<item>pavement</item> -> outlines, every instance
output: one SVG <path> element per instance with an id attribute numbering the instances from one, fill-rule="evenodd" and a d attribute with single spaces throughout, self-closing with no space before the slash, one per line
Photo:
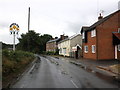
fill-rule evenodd
<path id="1" fill-rule="evenodd" d="M 98 73 L 109 77 L 118 81 L 120 81 L 120 61 L 118 60 L 91 60 L 82 58 L 78 59 L 73 58 L 63 57 L 66 58 L 68 61 L 69 59 L 69 62 L 76 65 L 81 67 L 82 68 L 86 69 L 88 71 Z M 56 58 L 59 57 L 58 55 Z"/>

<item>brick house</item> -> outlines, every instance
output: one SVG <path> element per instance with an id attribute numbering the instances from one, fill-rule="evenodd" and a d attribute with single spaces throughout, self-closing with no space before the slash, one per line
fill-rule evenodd
<path id="1" fill-rule="evenodd" d="M 103 18 L 100 13 L 100 17 L 98 17 L 98 21 L 89 27 L 82 27 L 81 31 L 83 44 L 82 46 L 84 50 L 83 53 L 83 58 L 98 60 L 103 60 L 116 59 L 120 59 L 120 10 L 117 11 L 109 15 L 104 18 Z"/>
<path id="2" fill-rule="evenodd" d="M 56 37 L 55 38 L 51 40 L 46 43 L 46 51 L 49 51 L 56 52 L 58 48 L 58 42 L 64 39 L 68 38 L 68 36 L 60 35 L 60 38 Z"/>

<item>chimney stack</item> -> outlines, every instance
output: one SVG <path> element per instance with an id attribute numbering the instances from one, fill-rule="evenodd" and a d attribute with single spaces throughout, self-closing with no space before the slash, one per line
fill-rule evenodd
<path id="1" fill-rule="evenodd" d="M 64 36 L 64 34 L 62 35 L 60 35 L 61 40 L 68 38 L 68 36 Z"/>
<path id="2" fill-rule="evenodd" d="M 55 39 L 58 39 L 58 37 L 55 37 Z"/>
<path id="3" fill-rule="evenodd" d="M 103 17 L 100 12 L 100 16 L 98 17 L 98 21 L 99 20 L 103 19 Z"/>

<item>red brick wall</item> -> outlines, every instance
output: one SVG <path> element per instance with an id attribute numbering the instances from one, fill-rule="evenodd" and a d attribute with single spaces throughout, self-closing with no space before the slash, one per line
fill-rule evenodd
<path id="1" fill-rule="evenodd" d="M 93 38 L 92 36 L 91 38 L 91 31 L 90 31 L 87 33 L 88 41 L 87 43 L 83 43 L 83 58 L 94 59 L 100 59 L 98 60 L 105 59 L 115 59 L 115 48 L 113 44 L 113 39 L 112 32 L 117 32 L 118 30 L 118 26 L 119 26 L 120 29 L 120 22 L 119 25 L 118 24 L 118 21 L 120 21 L 120 18 L 118 19 L 119 16 L 117 12 L 116 14 L 115 14 L 103 23 L 96 27 L 96 34 L 97 36 Z M 94 54 L 92 53 L 92 49 L 91 47 L 92 45 L 96 45 L 96 53 Z M 88 53 L 85 53 L 84 50 L 84 46 L 87 45 L 88 45 Z M 118 58 L 120 58 L 120 52 L 118 52 L 119 56 L 118 54 Z M 119 13 L 120 15 L 120 12 Z"/>
<path id="2" fill-rule="evenodd" d="M 87 37 L 88 41 L 87 39 L 88 42 L 87 43 L 83 43 L 83 46 L 85 46 L 87 45 L 88 47 L 88 53 L 85 53 L 84 51 L 84 47 L 83 48 L 83 58 L 92 59 L 96 59 L 96 53 L 92 53 L 92 45 L 96 45 L 96 37 L 91 37 L 91 32 L 90 30 L 87 34 L 88 39 Z"/>
<path id="3" fill-rule="evenodd" d="M 49 42 L 51 43 L 47 43 L 46 46 L 46 51 L 50 51 L 48 50 L 53 51 L 56 49 L 56 42 Z"/>
<path id="4" fill-rule="evenodd" d="M 113 43 L 113 39 L 112 32 L 117 32 L 118 30 L 118 14 L 116 14 L 110 18 L 106 21 L 97 27 L 98 41 L 97 40 L 98 44 L 98 59 L 114 59 L 115 57 L 115 49 Z"/>

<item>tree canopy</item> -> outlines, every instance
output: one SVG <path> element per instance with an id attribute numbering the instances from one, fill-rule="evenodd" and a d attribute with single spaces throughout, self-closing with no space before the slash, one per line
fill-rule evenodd
<path id="1" fill-rule="evenodd" d="M 19 42 L 18 46 L 17 47 L 18 49 L 31 52 L 36 53 L 41 53 L 46 50 L 46 42 L 50 40 L 52 37 L 52 36 L 48 34 L 40 35 L 40 34 L 35 32 L 35 31 L 32 30 L 28 32 L 29 33 L 23 34 L 21 36 L 21 38 L 18 38 Z"/>

